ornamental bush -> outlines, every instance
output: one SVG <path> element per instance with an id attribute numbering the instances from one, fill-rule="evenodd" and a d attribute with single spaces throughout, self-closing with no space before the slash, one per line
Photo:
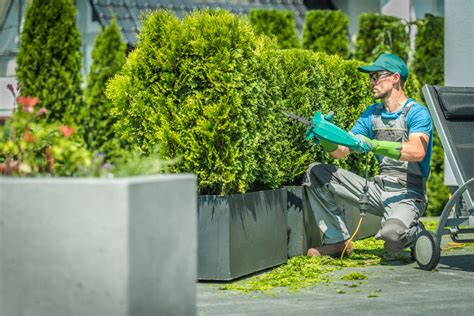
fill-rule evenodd
<path id="1" fill-rule="evenodd" d="M 359 60 L 371 62 L 380 54 L 384 52 L 387 52 L 396 54 L 406 61 L 408 57 L 408 53 L 410 46 L 407 28 L 398 17 L 391 16 L 387 16 L 377 13 L 364 13 L 359 16 L 359 29 L 357 35 L 356 43 L 355 58 Z"/>
<path id="2" fill-rule="evenodd" d="M 320 10 L 311 10 L 306 13 L 302 44 L 303 48 L 323 52 L 330 54 L 337 54 L 347 59 L 349 52 L 349 36 L 348 31 L 349 19 L 342 11 Z"/>
<path id="3" fill-rule="evenodd" d="M 226 194 L 249 191 L 253 189 L 278 187 L 283 177 L 279 160 L 282 145 L 278 132 L 282 127 L 281 113 L 275 109 L 278 98 L 278 81 L 271 79 L 272 68 L 276 67 L 266 50 L 276 49 L 275 44 L 266 38 L 257 36 L 249 24 L 228 12 L 220 9 L 192 13 L 180 20 L 167 11 L 159 11 L 148 14 L 143 21 L 136 49 L 130 53 L 123 70 L 110 81 L 106 95 L 111 99 L 113 108 L 112 113 L 116 118 L 115 131 L 127 147 L 136 148 L 146 155 L 158 143 L 161 156 L 168 159 L 177 157 L 181 160 L 169 168 L 171 172 L 194 172 L 198 177 L 200 194 Z"/>
<path id="4" fill-rule="evenodd" d="M 64 121 L 73 122 L 79 113 L 82 101 L 81 82 L 82 53 L 80 49 L 81 45 L 79 32 L 75 24 L 75 18 L 76 12 L 75 7 L 70 0 L 31 0 L 26 10 L 24 24 L 20 39 L 19 52 L 16 59 L 17 65 L 16 72 L 18 80 L 22 87 L 21 96 L 37 96 L 41 101 L 41 105 L 49 110 L 45 118 L 50 121 Z"/>
<path id="5" fill-rule="evenodd" d="M 416 35 L 413 65 L 413 69 L 422 84 L 444 85 L 444 18 L 431 15 L 426 15 L 424 19 L 417 21 L 418 30 Z"/>
<path id="6" fill-rule="evenodd" d="M 253 9 L 250 13 L 250 23 L 259 34 L 264 34 L 270 37 L 276 37 L 278 44 L 278 46 L 283 49 L 299 47 L 299 42 L 296 31 L 296 19 L 293 11 L 269 9 Z"/>
<path id="7" fill-rule="evenodd" d="M 84 130 L 84 138 L 89 148 L 94 151 L 103 152 L 107 153 L 107 156 L 113 156 L 116 151 L 115 147 L 116 143 L 112 127 L 114 122 L 110 113 L 110 104 L 105 95 L 106 83 L 113 75 L 119 71 L 125 62 L 126 54 L 126 46 L 121 37 L 121 34 L 114 17 L 109 25 L 100 32 L 95 39 L 92 55 L 92 62 L 87 79 L 87 87 L 85 90 L 85 107 L 81 114 L 81 119 Z"/>

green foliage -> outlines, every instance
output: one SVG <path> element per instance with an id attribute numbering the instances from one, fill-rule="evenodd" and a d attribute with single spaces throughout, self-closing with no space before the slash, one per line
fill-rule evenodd
<path id="1" fill-rule="evenodd" d="M 349 38 L 348 31 L 349 19 L 342 11 L 318 10 L 311 10 L 306 13 L 303 35 L 303 39 L 302 44 L 303 48 L 323 52 L 330 54 L 337 54 L 343 57 L 347 57 L 349 53 Z"/>
<path id="2" fill-rule="evenodd" d="M 19 109 L 14 113 L 13 117 L 7 120 L 5 126 L 0 128 L 0 172 L 8 175 L 25 176 L 51 175 L 60 176 L 74 176 L 97 175 L 100 171 L 100 162 L 94 161 L 92 155 L 85 147 L 80 136 L 70 127 L 56 123 L 47 123 L 40 119 L 42 115 L 46 115 L 48 111 L 44 108 L 38 109 L 34 107 L 38 101 L 36 98 L 19 97 Z"/>
<path id="3" fill-rule="evenodd" d="M 351 128 L 357 118 L 367 106 L 374 102 L 369 87 L 368 76 L 357 71 L 356 68 L 361 62 L 343 60 L 340 56 L 295 49 L 277 52 L 279 59 L 278 63 L 281 67 L 280 83 L 283 101 L 282 108 L 288 112 L 309 118 L 313 116 L 317 110 L 327 114 L 330 110 L 335 112 L 334 121 L 337 125 L 347 130 Z M 363 155 L 351 155 L 343 160 L 336 161 L 320 148 L 304 138 L 306 127 L 286 117 L 285 121 L 286 127 L 282 133 L 282 138 L 287 139 L 292 143 L 286 147 L 285 158 L 282 162 L 285 172 L 285 185 L 300 184 L 302 175 L 310 163 L 316 161 L 323 163 L 333 163 L 360 174 L 364 171 L 365 159 Z M 376 169 L 375 160 L 370 161 L 370 174 L 374 173 Z"/>
<path id="4" fill-rule="evenodd" d="M 418 30 L 416 36 L 415 45 L 416 49 L 414 53 L 413 69 L 422 84 L 443 85 L 444 83 L 444 18 L 430 15 L 426 15 L 424 19 L 417 22 Z"/>
<path id="5" fill-rule="evenodd" d="M 159 174 L 167 171 L 169 166 L 177 161 L 166 161 L 162 159 L 160 154 L 158 148 L 154 148 L 149 155 L 144 157 L 138 150 L 133 151 L 127 155 L 122 155 L 120 160 L 118 164 L 114 165 L 106 165 L 105 167 L 110 169 L 114 176 L 123 177 Z"/>
<path id="6" fill-rule="evenodd" d="M 278 164 L 282 143 L 278 141 L 278 130 L 281 130 L 282 114 L 275 111 L 277 96 L 272 93 L 278 90 L 276 80 L 263 80 L 271 76 L 270 72 L 273 66 L 270 62 L 263 65 L 265 60 L 272 57 L 266 53 L 266 49 L 276 49 L 275 44 L 257 36 L 250 25 L 228 12 L 221 10 L 195 12 L 181 21 L 166 10 L 150 13 L 144 20 L 136 49 L 128 56 L 128 60 L 122 72 L 109 83 L 107 93 L 113 104 L 112 114 L 117 117 L 116 133 L 128 148 L 137 148 L 146 154 L 156 145 L 160 144 L 160 154 L 166 159 L 181 157 L 179 162 L 169 168 L 171 172 L 194 172 L 198 177 L 200 194 L 229 194 L 262 187 L 278 187 L 281 183 L 282 173 Z"/>
<path id="7" fill-rule="evenodd" d="M 356 44 L 355 58 L 359 60 L 370 62 L 374 60 L 379 55 L 384 52 L 394 53 L 406 61 L 408 57 L 408 52 L 410 47 L 409 40 L 409 32 L 407 31 L 407 27 L 398 17 L 388 16 L 376 13 L 364 13 L 359 16 L 359 30 L 357 35 Z"/>
<path id="8" fill-rule="evenodd" d="M 107 81 L 120 70 L 125 62 L 126 54 L 126 45 L 122 40 L 120 31 L 117 25 L 115 17 L 113 18 L 109 26 L 102 30 L 96 37 L 92 53 L 92 62 L 87 79 L 87 87 L 85 91 L 85 106 L 81 114 L 81 120 L 84 127 L 84 138 L 90 150 L 107 153 L 107 157 L 113 157 L 117 155 L 117 148 L 120 147 L 113 133 L 113 128 L 114 120 L 110 113 L 110 104 L 105 95 L 105 90 Z"/>
<path id="9" fill-rule="evenodd" d="M 300 46 L 296 32 L 296 22 L 294 12 L 286 10 L 264 9 L 253 9 L 250 13 L 250 22 L 257 32 L 277 39 L 278 45 L 281 49 L 294 48 Z"/>
<path id="10" fill-rule="evenodd" d="M 41 100 L 42 106 L 49 110 L 46 118 L 52 122 L 66 121 L 68 123 L 74 122 L 79 112 L 82 100 L 81 91 L 81 75 L 82 59 L 80 37 L 79 32 L 75 24 L 76 10 L 71 0 L 32 0 L 27 7 L 23 29 L 21 34 L 16 72 L 18 80 L 22 86 L 21 95 L 26 96 L 36 96 Z"/>

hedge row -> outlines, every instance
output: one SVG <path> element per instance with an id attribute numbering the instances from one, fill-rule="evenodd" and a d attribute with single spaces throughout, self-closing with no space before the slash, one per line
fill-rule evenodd
<path id="1" fill-rule="evenodd" d="M 303 48 L 330 54 L 337 54 L 345 58 L 347 58 L 349 54 L 349 36 L 348 31 L 349 19 L 342 11 L 318 10 L 312 10 L 307 12 L 305 19 L 302 44 Z"/>
<path id="2" fill-rule="evenodd" d="M 389 52 L 399 55 L 402 59 L 407 60 L 410 46 L 409 39 L 409 35 L 406 27 L 399 18 L 392 16 L 388 16 L 377 13 L 364 13 L 359 16 L 359 29 L 357 34 L 355 56 L 356 60 L 373 61 L 380 53 Z"/>
<path id="3" fill-rule="evenodd" d="M 310 117 L 317 111 L 335 111 L 335 123 L 348 130 L 364 108 L 373 101 L 370 96 L 368 77 L 355 69 L 361 62 L 345 60 L 337 56 L 297 49 L 281 50 L 265 36 L 259 36 L 248 23 L 223 10 L 194 12 L 181 21 L 167 11 L 151 12 L 143 22 L 138 45 L 130 55 L 122 72 L 109 82 L 107 93 L 113 104 L 112 112 L 116 118 L 115 132 L 129 148 L 138 148 L 146 154 L 158 145 L 161 155 L 166 158 L 180 157 L 181 161 L 170 168 L 174 172 L 192 172 L 198 175 L 200 194 L 225 194 L 278 187 L 289 184 L 300 184 L 301 176 L 311 161 L 330 162 L 328 155 L 304 139 L 305 128 L 284 116 L 283 110 Z M 364 162 L 361 156 L 352 155 L 337 164 L 360 173 Z M 416 99 L 419 85 L 413 76 L 406 86 Z M 373 172 L 376 165 L 372 162 L 370 167 Z"/>
<path id="4" fill-rule="evenodd" d="M 259 34 L 264 34 L 270 37 L 276 37 L 278 45 L 281 49 L 295 48 L 299 47 L 299 40 L 296 31 L 296 21 L 294 12 L 287 10 L 265 9 L 253 9 L 250 13 L 250 23 Z"/>

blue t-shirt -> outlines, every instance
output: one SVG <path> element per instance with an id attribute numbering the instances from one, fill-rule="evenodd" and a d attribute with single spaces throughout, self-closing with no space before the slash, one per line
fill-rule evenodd
<path id="1" fill-rule="evenodd" d="M 429 142 L 424 159 L 420 163 L 420 168 L 424 177 L 428 177 L 430 169 L 430 163 L 432 154 L 433 138 L 433 134 L 432 121 L 428 109 L 424 106 L 414 102 L 408 112 L 406 118 L 406 125 L 408 130 L 408 134 L 415 133 L 423 133 L 429 136 Z M 377 103 L 368 107 L 357 120 L 351 131 L 355 135 L 360 134 L 373 139 L 374 137 L 372 129 L 372 120 L 373 114 L 377 106 Z M 406 105 L 410 102 L 415 100 L 409 99 L 399 111 L 391 113 L 386 111 L 384 106 L 381 114 L 382 118 L 389 119 L 394 119 L 398 118 Z"/>

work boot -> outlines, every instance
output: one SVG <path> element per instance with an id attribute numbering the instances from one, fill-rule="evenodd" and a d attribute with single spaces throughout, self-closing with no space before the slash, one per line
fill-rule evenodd
<path id="1" fill-rule="evenodd" d="M 323 246 L 308 249 L 307 254 L 307 256 L 323 256 L 325 255 L 333 257 L 337 257 L 341 256 L 342 252 L 348 241 L 347 240 L 345 241 L 333 244 L 321 245 Z M 347 247 L 345 253 L 346 257 L 352 253 L 352 243 L 350 242 Z"/>

